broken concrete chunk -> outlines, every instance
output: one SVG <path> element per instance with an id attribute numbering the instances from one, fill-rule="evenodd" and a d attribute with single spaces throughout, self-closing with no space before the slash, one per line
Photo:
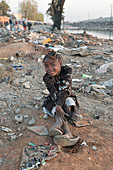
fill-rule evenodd
<path id="1" fill-rule="evenodd" d="M 16 109 L 15 113 L 17 114 L 21 112 L 20 107 Z"/>
<path id="2" fill-rule="evenodd" d="M 42 136 L 47 135 L 49 134 L 47 128 L 44 126 L 36 126 L 32 127 L 28 127 L 28 129 L 36 133 L 37 134 Z"/>
<path id="3" fill-rule="evenodd" d="M 28 123 L 30 125 L 34 125 L 36 121 L 35 120 L 33 117 Z"/>

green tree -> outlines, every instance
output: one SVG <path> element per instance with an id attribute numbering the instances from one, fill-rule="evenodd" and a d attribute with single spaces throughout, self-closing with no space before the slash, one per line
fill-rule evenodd
<path id="1" fill-rule="evenodd" d="M 0 14 L 3 15 L 7 15 L 7 12 L 11 11 L 9 5 L 4 1 L 6 0 L 2 0 L 0 3 Z"/>
<path id="2" fill-rule="evenodd" d="M 22 0 L 24 1 L 20 2 L 20 11 L 24 17 L 30 20 L 36 20 L 43 21 L 44 17 L 43 19 L 43 14 L 39 12 L 38 11 L 38 5 L 36 1 L 34 0 Z"/>
<path id="3" fill-rule="evenodd" d="M 64 18 L 63 14 L 62 16 L 63 12 L 63 8 L 65 1 L 66 0 L 52 0 L 52 2 L 48 5 L 50 6 L 46 12 L 47 15 L 51 15 L 50 16 L 54 24 L 53 25 L 53 29 L 51 30 L 54 30 L 55 26 L 59 31 L 61 28 L 61 20 L 65 19 Z"/>

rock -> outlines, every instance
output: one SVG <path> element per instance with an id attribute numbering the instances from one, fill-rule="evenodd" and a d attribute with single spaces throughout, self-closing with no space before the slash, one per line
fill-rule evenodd
<path id="1" fill-rule="evenodd" d="M 91 161 L 93 159 L 90 157 L 88 157 L 88 160 Z"/>
<path id="2" fill-rule="evenodd" d="M 14 56 L 12 56 L 6 61 L 13 62 L 15 60 Z"/>
<path id="3" fill-rule="evenodd" d="M 28 119 L 28 115 L 24 115 L 24 119 Z"/>
<path id="4" fill-rule="evenodd" d="M 0 101 L 0 109 L 5 108 L 7 105 L 5 101 Z"/>
<path id="5" fill-rule="evenodd" d="M 99 119 L 101 117 L 98 115 L 94 115 L 94 119 Z"/>
<path id="6" fill-rule="evenodd" d="M 13 134 L 15 133 L 9 133 L 6 135 L 11 136 L 15 135 Z"/>
<path id="7" fill-rule="evenodd" d="M 0 146 L 4 145 L 3 144 L 3 143 L 0 139 Z"/>
<path id="8" fill-rule="evenodd" d="M 36 121 L 35 120 L 33 117 L 28 123 L 30 125 L 34 125 Z"/>
<path id="9" fill-rule="evenodd" d="M 39 107 L 36 103 L 35 108 L 37 111 L 39 108 Z"/>
<path id="10" fill-rule="evenodd" d="M 112 87 L 113 85 L 113 79 L 110 79 L 102 83 L 104 85 L 107 87 Z"/>
<path id="11" fill-rule="evenodd" d="M 42 117 L 45 119 L 49 118 L 48 117 L 48 115 L 46 114 Z"/>
<path id="12" fill-rule="evenodd" d="M 21 131 L 20 127 L 18 127 L 17 131 Z"/>
<path id="13" fill-rule="evenodd" d="M 16 56 L 19 57 L 23 57 L 24 55 L 25 54 L 21 51 L 17 51 L 19 52 L 16 52 Z M 23 39 L 22 40 L 23 42 Z"/>
<path id="14" fill-rule="evenodd" d="M 96 146 L 92 146 L 92 150 L 96 151 L 97 150 Z"/>
<path id="15" fill-rule="evenodd" d="M 108 97 L 104 99 L 105 102 L 111 104 L 113 103 L 113 102 L 112 98 Z"/>
<path id="16" fill-rule="evenodd" d="M 21 112 L 20 107 L 16 109 L 15 113 L 17 114 Z"/>
<path id="17" fill-rule="evenodd" d="M 17 136 L 20 137 L 22 136 L 22 133 L 21 133 Z"/>
<path id="18" fill-rule="evenodd" d="M 87 93 L 90 93 L 91 91 L 91 87 L 87 87 L 86 90 Z"/>
<path id="19" fill-rule="evenodd" d="M 18 136 L 14 135 L 12 136 L 11 136 L 10 140 L 11 138 L 11 142 L 12 141 L 16 139 L 17 137 Z"/>
<path id="20" fill-rule="evenodd" d="M 25 82 L 27 83 L 23 83 L 23 87 L 27 89 L 31 89 L 30 88 L 29 82 Z"/>
<path id="21" fill-rule="evenodd" d="M 109 119 L 113 120 L 113 115 L 111 115 L 110 114 Z"/>
<path id="22" fill-rule="evenodd" d="M 37 101 L 39 101 L 43 98 L 41 97 L 34 97 L 33 99 Z"/>
<path id="23" fill-rule="evenodd" d="M 46 88 L 44 91 L 43 89 L 43 93 L 47 95 L 49 95 L 49 92 Z"/>
<path id="24" fill-rule="evenodd" d="M 0 166 L 1 166 L 3 162 L 1 158 L 0 159 Z"/>

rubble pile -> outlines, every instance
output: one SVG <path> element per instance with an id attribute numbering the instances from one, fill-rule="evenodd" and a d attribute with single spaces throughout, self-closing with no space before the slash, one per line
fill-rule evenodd
<path id="1" fill-rule="evenodd" d="M 43 115 L 42 107 L 44 99 L 47 95 L 47 90 L 45 94 L 45 90 L 46 88 L 43 82 L 43 76 L 45 72 L 42 64 L 42 60 L 47 49 L 53 49 L 59 53 L 63 58 L 63 64 L 67 64 L 68 66 L 72 67 L 73 71 L 72 84 L 73 93 L 77 95 L 80 102 L 81 113 L 82 113 L 85 120 L 92 122 L 96 127 L 100 126 L 100 128 L 107 128 L 111 134 L 113 123 L 113 78 L 113 40 L 100 39 L 92 36 L 85 33 L 81 34 L 71 34 L 56 31 L 52 33 L 44 30 L 33 30 L 29 32 L 27 31 L 11 31 L 0 29 L 0 38 L 1 52 L 3 47 L 7 49 L 14 54 L 7 57 L 0 55 L 0 146 L 2 151 L 6 145 L 8 148 L 11 142 L 14 146 L 19 139 L 21 141 L 26 131 L 30 131 L 26 127 L 34 125 L 40 125 L 40 122 L 45 125 Z M 6 160 L 6 156 L 2 154 L 0 157 L 0 164 L 2 168 L 3 168 L 7 161 Z M 96 146 L 92 147 L 95 143 L 95 138 L 93 144 L 91 147 L 92 150 L 98 150 Z M 25 50 L 24 45 L 26 44 L 32 47 Z M 15 48 L 15 52 L 10 50 L 10 44 Z M 84 139 L 84 135 L 82 131 L 78 131 Z M 22 49 L 17 47 L 22 45 Z M 14 166 L 17 168 L 17 165 Z M 101 130 L 102 132 L 105 130 Z M 109 138 L 111 137 L 107 136 Z"/>

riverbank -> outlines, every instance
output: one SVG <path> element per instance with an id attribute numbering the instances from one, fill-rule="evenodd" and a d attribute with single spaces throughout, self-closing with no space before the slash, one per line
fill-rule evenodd
<path id="1" fill-rule="evenodd" d="M 58 31 L 51 33 L 46 26 L 38 26 L 30 32 L 24 31 L 18 32 L 2 31 L 1 35 L 0 64 L 0 151 L 0 169 L 5 170 L 14 170 L 19 168 L 22 156 L 22 150 L 28 143 L 32 143 L 39 145 L 50 143 L 54 146 L 53 139 L 49 136 L 41 136 L 34 133 L 27 128 L 30 126 L 39 126 L 44 125 L 49 130 L 54 122 L 53 118 L 43 119 L 43 114 L 42 105 L 47 94 L 46 88 L 43 82 L 43 76 L 45 73 L 43 66 L 41 62 L 42 58 L 45 53 L 45 47 L 44 40 L 48 45 L 50 47 L 57 51 L 63 58 L 63 64 L 66 64 L 73 69 L 72 82 L 72 88 L 77 97 L 80 104 L 80 110 L 83 117 L 83 121 L 75 124 L 76 126 L 69 124 L 71 131 L 74 136 L 80 136 L 80 140 L 76 145 L 71 147 L 61 148 L 61 152 L 58 153 L 56 157 L 46 162 L 45 166 L 41 166 L 40 169 L 49 170 L 70 170 L 75 169 L 79 170 L 84 169 L 84 170 L 91 169 L 112 169 L 113 165 L 112 156 L 113 152 L 112 147 L 113 107 L 113 51 L 113 40 L 101 39 L 84 33 L 78 34 L 62 33 Z M 34 118 L 33 125 L 28 123 Z M 15 119 L 15 116 L 22 119 Z"/>

